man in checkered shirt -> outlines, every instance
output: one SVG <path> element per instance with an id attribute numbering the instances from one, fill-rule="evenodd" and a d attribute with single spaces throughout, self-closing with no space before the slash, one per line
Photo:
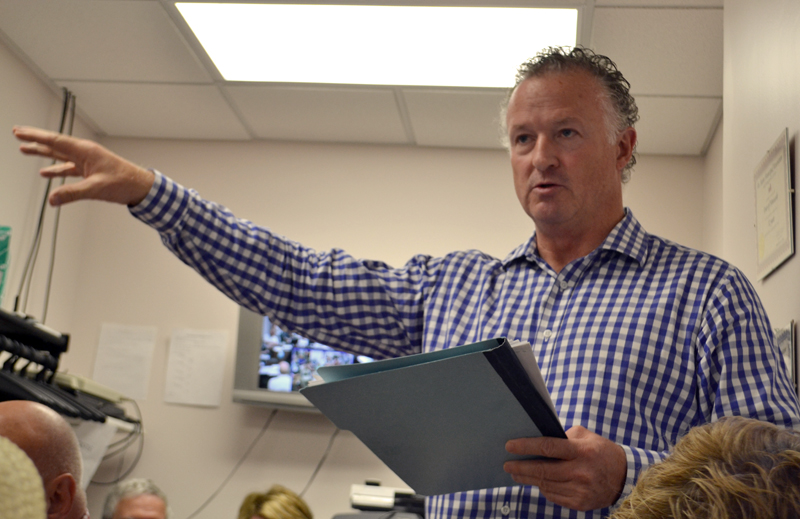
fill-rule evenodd
<path id="1" fill-rule="evenodd" d="M 504 114 L 516 195 L 537 229 L 532 237 L 502 260 L 475 251 L 457 252 L 438 258 L 416 256 L 398 270 L 380 262 L 356 259 L 339 250 L 319 253 L 240 219 L 155 171 L 141 169 L 95 144 L 30 128 L 14 128 L 23 152 L 67 161 L 44 169 L 44 176 L 81 176 L 85 179 L 53 191 L 50 201 L 55 205 L 90 198 L 127 204 L 134 215 L 159 231 L 166 246 L 235 301 L 321 343 L 377 357 L 390 357 L 440 349 L 499 336 L 530 341 L 569 439 L 539 438 L 513 439 L 505 446 L 510 453 L 545 456 L 552 459 L 507 462 L 504 467 L 519 485 L 428 498 L 427 513 L 430 518 L 601 517 L 631 490 L 640 471 L 665 457 L 670 446 L 691 427 L 729 415 L 743 415 L 790 427 L 798 426 L 800 410 L 783 361 L 773 344 L 769 322 L 754 289 L 741 272 L 722 260 L 648 234 L 622 202 L 622 185 L 635 161 L 637 108 L 627 82 L 609 59 L 578 47 L 570 52 L 551 48 L 521 66 Z"/>

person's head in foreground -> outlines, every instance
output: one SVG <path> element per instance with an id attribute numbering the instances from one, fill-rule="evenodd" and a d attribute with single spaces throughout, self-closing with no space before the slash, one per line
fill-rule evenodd
<path id="1" fill-rule="evenodd" d="M 80 519 L 88 516 L 85 495 L 80 485 L 82 473 L 82 460 L 78 440 L 71 426 L 55 411 L 43 405 L 29 401 L 0 401 L 0 435 L 9 439 L 28 455 L 40 474 L 44 487 L 48 519 Z"/>
<path id="2" fill-rule="evenodd" d="M 641 475 L 632 493 L 620 506 L 610 519 L 697 519 L 800 518 L 800 432 L 780 428 L 773 424 L 742 417 L 727 417 L 713 423 L 693 428 L 677 442 L 671 454 L 663 462 L 651 467 Z"/>
<path id="3" fill-rule="evenodd" d="M 240 508 L 238 519 L 314 519 L 311 511 L 303 499 L 292 491 L 280 485 L 274 485 L 265 493 L 251 493 L 246 496 Z"/>
<path id="4" fill-rule="evenodd" d="M 17 519 L 43 519 L 46 515 L 44 490 L 42 480 L 33 462 L 20 448 L 7 438 L 0 436 L 0 517 L 7 517 Z"/>
<path id="5" fill-rule="evenodd" d="M 170 515 L 167 497 L 161 489 L 150 479 L 138 478 L 133 478 L 121 482 L 114 486 L 111 491 L 106 497 L 103 513 L 103 519 L 169 519 Z"/>

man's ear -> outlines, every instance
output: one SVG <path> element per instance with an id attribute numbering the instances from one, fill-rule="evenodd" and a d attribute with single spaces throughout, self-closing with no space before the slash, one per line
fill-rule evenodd
<path id="1" fill-rule="evenodd" d="M 630 160 L 637 141 L 637 131 L 632 127 L 628 127 L 620 133 L 617 143 L 617 170 L 621 172 Z"/>
<path id="2" fill-rule="evenodd" d="M 76 493 L 77 487 L 76 481 L 71 474 L 66 473 L 58 476 L 52 480 L 46 489 L 47 495 L 47 519 L 60 519 L 68 517 L 73 505 Z"/>

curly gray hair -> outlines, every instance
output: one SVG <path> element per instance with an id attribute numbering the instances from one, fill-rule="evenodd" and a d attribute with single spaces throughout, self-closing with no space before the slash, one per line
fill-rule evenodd
<path id="1" fill-rule="evenodd" d="M 166 509 L 165 519 L 170 519 L 171 512 L 168 503 L 166 494 L 151 480 L 143 478 L 133 478 L 121 482 L 115 485 L 106 497 L 102 517 L 102 519 L 113 519 L 116 508 L 119 502 L 124 499 L 144 495 L 152 495 L 158 497 L 164 502 Z"/>
<path id="2" fill-rule="evenodd" d="M 614 142 L 618 133 L 629 127 L 633 127 L 639 119 L 638 108 L 634 99 L 630 92 L 630 84 L 625 78 L 611 59 L 582 46 L 577 46 L 571 49 L 560 47 L 551 47 L 543 50 L 520 66 L 517 71 L 515 85 L 509 92 L 502 106 L 500 118 L 504 135 L 507 141 L 506 117 L 509 101 L 517 87 L 524 81 L 533 77 L 539 77 L 549 73 L 578 69 L 587 71 L 599 81 L 608 95 L 608 102 L 604 104 L 605 117 L 608 128 L 610 141 Z M 622 173 L 622 182 L 628 182 L 632 168 L 637 161 L 634 153 Z"/>

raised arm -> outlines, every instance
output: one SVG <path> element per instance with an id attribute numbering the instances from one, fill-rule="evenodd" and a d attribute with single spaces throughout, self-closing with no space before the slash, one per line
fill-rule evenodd
<path id="1" fill-rule="evenodd" d="M 154 173 L 130 162 L 94 142 L 36 128 L 15 126 L 12 133 L 23 142 L 19 150 L 26 155 L 36 155 L 53 159 L 60 162 L 40 170 L 41 175 L 48 178 L 61 177 L 83 177 L 79 182 L 65 184 L 53 190 L 49 197 L 49 203 L 54 206 L 59 206 L 70 202 L 87 199 L 101 200 L 130 206 L 138 204 L 144 199 L 154 182 Z"/>

